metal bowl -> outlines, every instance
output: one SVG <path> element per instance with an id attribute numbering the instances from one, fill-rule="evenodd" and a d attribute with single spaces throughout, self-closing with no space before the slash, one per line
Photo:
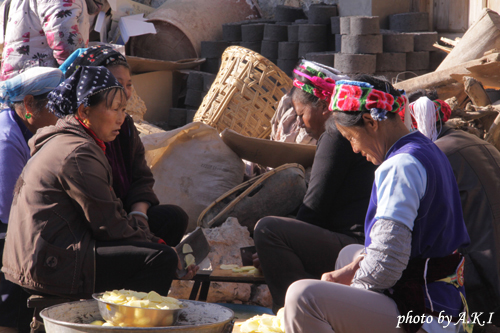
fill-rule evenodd
<path id="1" fill-rule="evenodd" d="M 102 300 L 102 295 L 105 293 L 96 293 L 91 296 L 98 301 L 98 305 L 99 311 L 103 319 L 116 325 L 124 325 L 128 327 L 160 327 L 171 326 L 175 324 L 182 309 L 186 307 L 183 303 L 179 309 L 163 309 L 143 308 L 117 304 Z"/>

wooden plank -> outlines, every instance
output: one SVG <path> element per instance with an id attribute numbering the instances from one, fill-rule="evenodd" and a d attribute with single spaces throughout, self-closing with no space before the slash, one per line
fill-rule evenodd
<path id="1" fill-rule="evenodd" d="M 433 25 L 436 30 L 440 32 L 464 32 L 468 28 L 469 14 L 469 0 L 434 0 L 433 7 Z"/>
<path id="2" fill-rule="evenodd" d="M 475 78 L 481 82 L 486 89 L 500 89 L 500 62 L 492 62 L 485 64 L 480 64 L 466 67 L 469 74 L 459 73 L 450 75 L 452 79 L 459 81 L 462 80 L 464 76 L 471 76 Z"/>
<path id="3" fill-rule="evenodd" d="M 264 276 L 259 273 L 254 274 L 242 273 L 235 273 L 230 270 L 223 270 L 218 267 L 213 270 L 210 276 L 210 280 L 213 281 L 231 282 L 240 283 L 264 283 L 265 281 Z"/>

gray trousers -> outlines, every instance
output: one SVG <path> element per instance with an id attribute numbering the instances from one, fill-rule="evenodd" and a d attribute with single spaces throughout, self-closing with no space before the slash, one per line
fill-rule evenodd
<path id="1" fill-rule="evenodd" d="M 311 224 L 290 218 L 278 217 L 265 217 L 257 223 L 254 233 L 254 239 L 266 282 L 273 298 L 273 308 L 275 312 L 284 305 L 285 297 L 288 287 L 294 282 L 303 279 L 320 279 L 322 274 L 334 270 L 338 254 L 343 247 L 350 244 L 358 244 L 358 240 L 353 237 L 327 230 Z"/>
<path id="2" fill-rule="evenodd" d="M 398 323 L 397 317 L 399 313 L 395 302 L 390 298 L 380 293 L 352 287 L 331 282 L 312 280 L 304 280 L 293 283 L 290 287 L 286 296 L 285 313 L 285 329 L 286 333 L 325 332 L 358 333 L 364 332 L 377 333 L 405 333 L 404 329 L 396 327 Z M 359 245 L 351 245 L 341 251 L 336 269 L 343 267 L 357 257 L 363 248 Z M 421 328 L 418 333 L 425 331 Z"/>

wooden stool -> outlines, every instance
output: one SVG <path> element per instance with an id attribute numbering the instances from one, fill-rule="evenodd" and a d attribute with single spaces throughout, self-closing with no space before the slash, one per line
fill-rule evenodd
<path id="1" fill-rule="evenodd" d="M 75 301 L 75 299 L 66 298 L 57 296 L 52 296 L 47 295 L 43 296 L 39 295 L 33 295 L 28 298 L 27 304 L 27 308 L 34 309 L 33 319 L 31 323 L 31 333 L 45 332 L 43 325 L 43 320 L 40 316 L 40 312 L 45 308 L 55 305 L 68 302 Z"/>

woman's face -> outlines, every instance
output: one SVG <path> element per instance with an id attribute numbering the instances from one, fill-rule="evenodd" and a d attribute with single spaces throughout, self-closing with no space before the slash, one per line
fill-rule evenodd
<path id="1" fill-rule="evenodd" d="M 300 122 L 300 127 L 304 128 L 309 135 L 317 140 L 325 130 L 325 124 L 330 114 L 326 107 L 320 106 L 315 108 L 311 103 L 305 104 L 293 98 L 292 103 Z"/>
<path id="2" fill-rule="evenodd" d="M 336 123 L 337 128 L 340 132 L 351 144 L 352 148 L 355 153 L 361 153 L 367 160 L 375 165 L 379 165 L 384 161 L 386 153 L 385 144 L 385 140 L 380 136 L 380 131 L 374 128 L 374 126 L 378 127 L 377 121 L 369 122 L 365 121 L 365 126 L 354 126 L 348 127 L 342 126 Z M 367 115 L 371 118 L 371 116 Z"/>
<path id="3" fill-rule="evenodd" d="M 108 101 L 103 101 L 97 105 L 87 109 L 86 116 L 88 120 L 88 126 L 96 135 L 100 139 L 105 142 L 111 142 L 118 136 L 121 126 L 125 119 L 126 114 L 125 111 L 126 101 L 124 93 L 118 90 L 115 94 L 112 90 L 107 97 Z"/>
<path id="4" fill-rule="evenodd" d="M 108 69 L 122 86 L 124 87 L 127 99 L 127 100 L 130 99 L 132 92 L 132 82 L 130 72 L 130 70 L 123 66 L 119 65 L 117 66 L 110 66 Z"/>

